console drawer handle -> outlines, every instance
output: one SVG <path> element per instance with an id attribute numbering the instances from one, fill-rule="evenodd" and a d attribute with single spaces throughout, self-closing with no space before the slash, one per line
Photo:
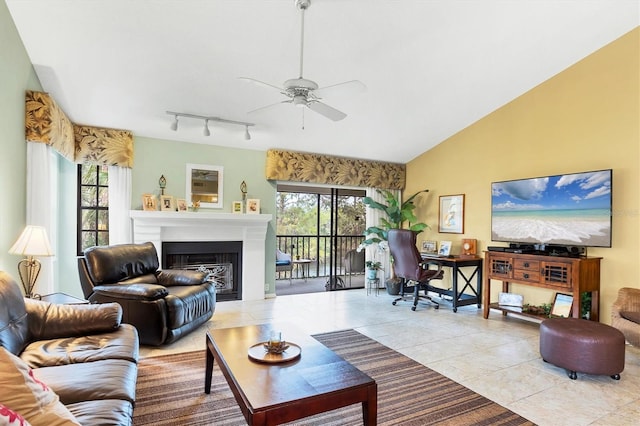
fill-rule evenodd
<path id="1" fill-rule="evenodd" d="M 529 266 L 530 266 L 528 262 L 525 262 L 524 265 L 525 268 L 529 268 Z"/>
<path id="2" fill-rule="evenodd" d="M 523 275 L 525 279 L 528 279 L 529 278 L 529 274 L 524 273 L 526 274 Z"/>

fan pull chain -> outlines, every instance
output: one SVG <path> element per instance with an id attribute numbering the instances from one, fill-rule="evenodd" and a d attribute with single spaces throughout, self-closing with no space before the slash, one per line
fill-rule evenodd
<path id="1" fill-rule="evenodd" d="M 301 130 L 305 130 L 305 108 L 303 108 L 301 109 L 302 115 L 302 123 Z"/>

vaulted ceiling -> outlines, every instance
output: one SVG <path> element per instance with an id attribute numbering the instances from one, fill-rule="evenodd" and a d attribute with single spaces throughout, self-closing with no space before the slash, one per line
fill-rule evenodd
<path id="1" fill-rule="evenodd" d="M 276 148 L 398 162 L 408 161 L 639 25 L 640 1 L 631 0 L 313 0 L 305 16 L 304 75 L 322 87 L 356 79 L 367 85 L 365 92 L 334 91 L 322 101 L 348 114 L 344 120 L 334 122 L 312 111 L 284 103 L 252 113 L 248 111 L 286 99 L 276 91 L 237 79 L 247 76 L 281 87 L 285 80 L 299 77 L 300 12 L 290 0 L 5 0 L 44 90 L 50 93 L 74 123 L 131 130 L 138 136 L 260 150 Z M 250 141 L 243 139 L 244 128 L 231 125 L 210 123 L 211 137 L 203 136 L 203 121 L 183 118 L 177 131 L 169 130 L 172 119 L 167 110 L 255 123 Z"/>

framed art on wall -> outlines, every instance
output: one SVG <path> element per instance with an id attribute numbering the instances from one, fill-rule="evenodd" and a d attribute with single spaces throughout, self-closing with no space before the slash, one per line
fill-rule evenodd
<path id="1" fill-rule="evenodd" d="M 458 233 L 460 234 L 464 232 L 464 194 L 455 195 L 439 196 L 439 233 Z"/>

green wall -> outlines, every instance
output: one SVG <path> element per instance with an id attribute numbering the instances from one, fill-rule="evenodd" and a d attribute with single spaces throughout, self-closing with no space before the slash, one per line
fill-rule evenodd
<path id="1" fill-rule="evenodd" d="M 17 278 L 17 264 L 20 258 L 7 253 L 9 249 L 24 227 L 26 220 L 26 145 L 24 135 L 25 90 L 43 90 L 32 66 L 4 1 L 0 1 L 0 115 L 1 119 L 0 130 L 0 194 L 3 210 L 0 222 L 0 269 Z"/>

